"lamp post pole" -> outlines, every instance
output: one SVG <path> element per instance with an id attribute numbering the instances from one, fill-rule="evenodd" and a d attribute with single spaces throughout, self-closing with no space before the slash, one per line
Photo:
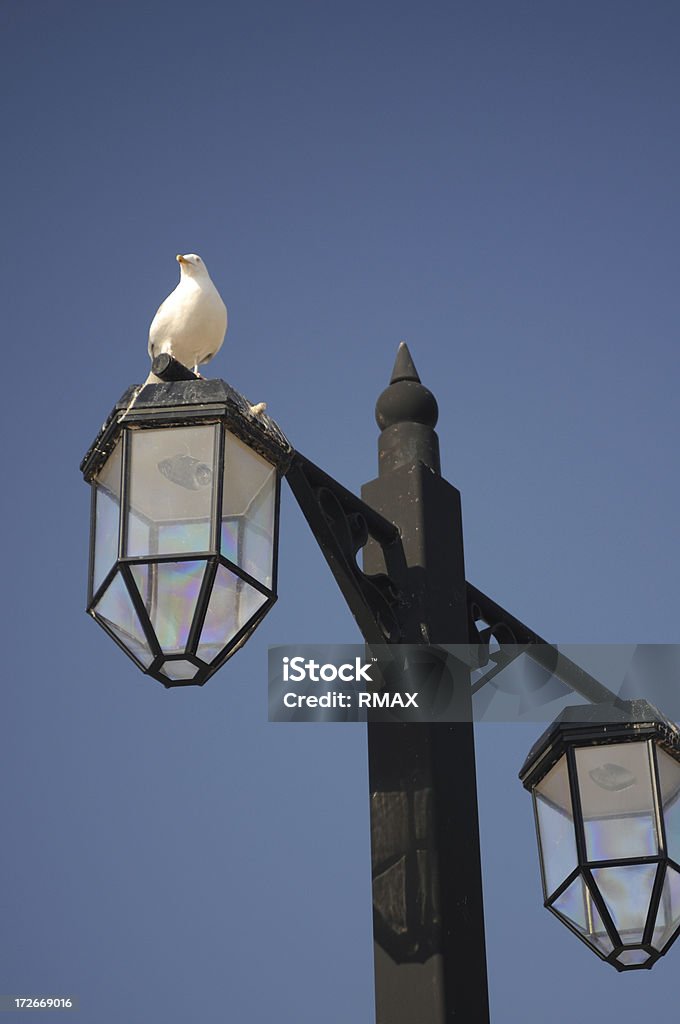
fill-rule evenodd
<path id="1" fill-rule="evenodd" d="M 451 724 L 368 724 L 373 878 L 376 1024 L 486 1024 L 489 1019 L 474 743 L 470 689 L 459 678 L 458 721 Z M 435 398 L 421 383 L 405 343 L 401 343 L 390 384 L 377 401 L 376 416 L 380 428 L 378 478 L 362 488 L 362 499 L 399 527 L 405 561 L 398 582 L 402 598 L 397 610 L 403 644 L 466 644 L 469 636 L 460 493 L 441 476 L 437 435 L 434 429 L 438 413 Z M 364 549 L 364 571 L 371 574 L 388 572 L 382 547 L 370 539 Z"/>
<path id="2" fill-rule="evenodd" d="M 296 451 L 285 476 L 368 646 L 402 644 L 430 649 L 443 645 L 470 645 L 487 650 L 492 635 L 500 644 L 525 645 L 529 656 L 589 702 L 600 702 L 615 698 L 609 690 L 465 579 L 460 493 L 441 476 L 436 425 L 438 413 L 435 397 L 421 383 L 405 343 L 399 349 L 390 383 L 377 401 L 376 416 L 380 429 L 378 478 L 363 487 L 361 501 Z M 454 721 L 446 724 L 368 722 L 368 746 L 372 860 L 376 1024 L 487 1024 L 489 1019 L 471 688 L 468 671 L 454 666 Z M 363 550 L 363 573 L 356 564 L 357 551 Z"/>
<path id="3" fill-rule="evenodd" d="M 613 693 L 465 579 L 460 493 L 441 476 L 436 425 L 438 410 L 435 398 L 421 383 L 405 343 L 401 343 L 389 385 L 378 399 L 375 412 L 380 431 L 378 478 L 363 487 L 361 501 L 298 452 L 294 452 L 286 477 L 369 648 L 390 644 L 421 645 L 429 657 L 442 645 L 470 645 L 487 653 L 491 637 L 499 643 L 524 646 L 529 657 L 590 702 L 616 701 Z M 489 1018 L 471 687 L 467 669 L 453 666 L 454 710 L 451 723 L 383 723 L 368 720 L 368 748 L 371 827 L 376 1024 L 488 1024 Z M 474 684 L 477 690 L 496 673 L 493 669 Z M 363 550 L 363 573 L 355 562 L 358 551 Z"/>

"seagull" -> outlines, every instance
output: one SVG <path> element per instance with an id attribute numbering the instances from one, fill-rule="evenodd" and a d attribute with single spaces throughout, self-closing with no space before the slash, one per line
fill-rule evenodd
<path id="1" fill-rule="evenodd" d="M 227 328 L 227 309 L 208 272 L 206 265 L 199 255 L 192 254 L 177 254 L 176 259 L 180 266 L 180 280 L 178 285 L 159 307 L 151 324 L 149 334 L 148 350 L 151 360 L 163 353 L 169 354 L 196 373 L 200 364 L 206 363 L 212 359 L 222 346 Z M 161 383 L 152 372 L 145 383 Z"/>

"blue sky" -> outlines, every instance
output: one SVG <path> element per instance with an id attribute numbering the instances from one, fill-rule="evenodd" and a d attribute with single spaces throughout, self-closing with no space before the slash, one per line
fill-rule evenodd
<path id="1" fill-rule="evenodd" d="M 356 642 L 356 630 L 290 493 L 283 493 L 279 602 L 248 645 L 204 689 L 169 691 L 142 676 L 84 614 L 89 501 L 77 464 L 125 387 L 147 376 L 147 325 L 176 280 L 175 252 L 200 252 L 230 309 L 228 340 L 209 371 L 268 407 L 296 447 L 353 490 L 377 474 L 374 401 L 388 380 L 398 341 L 406 338 L 423 381 L 438 395 L 443 472 L 462 491 L 468 578 L 548 639 L 567 642 L 680 642 L 677 614 L 678 145 L 678 5 L 668 2 L 307 3 L 2 0 L 0 11 L 3 149 L 3 301 L 5 352 L 5 666 L 2 689 L 1 991 L 80 995 L 83 1022 L 285 1021 L 336 1024 L 373 1019 L 365 733 L 358 727 L 268 725 L 265 687 L 268 644 Z M 515 778 L 536 728 L 486 725 L 477 729 L 491 1007 L 493 1024 L 614 1020 L 630 1024 L 676 1003 L 677 948 L 649 972 L 616 975 L 542 909 L 530 801 Z"/>

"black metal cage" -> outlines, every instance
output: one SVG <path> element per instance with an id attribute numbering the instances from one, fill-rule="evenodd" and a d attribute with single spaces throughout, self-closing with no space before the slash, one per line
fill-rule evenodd
<path id="1" fill-rule="evenodd" d="M 293 453 L 278 426 L 263 413 L 255 415 L 246 399 L 223 381 L 190 380 L 132 388 L 120 399 L 80 466 L 92 489 L 90 560 L 87 610 L 143 672 L 170 686 L 203 684 L 245 641 L 276 600 L 280 481 Z"/>
<path id="2" fill-rule="evenodd" d="M 680 934 L 680 730 L 646 701 L 636 700 L 611 705 L 567 708 L 533 747 L 520 774 L 524 786 L 533 793 L 545 906 L 598 955 L 620 971 L 651 968 Z"/>

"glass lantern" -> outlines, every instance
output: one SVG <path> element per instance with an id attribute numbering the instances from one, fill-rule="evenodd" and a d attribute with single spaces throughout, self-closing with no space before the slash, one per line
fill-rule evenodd
<path id="1" fill-rule="evenodd" d="M 276 424 L 265 415 L 252 416 L 248 401 L 223 382 L 199 380 L 152 385 L 130 391 L 122 398 L 82 463 L 83 476 L 92 485 L 91 552 L 87 610 L 143 671 L 169 686 L 204 683 L 245 641 L 276 600 L 276 566 L 280 478 L 293 452 Z"/>
<path id="2" fill-rule="evenodd" d="M 545 906 L 603 959 L 620 971 L 651 967 L 668 950 L 680 931 L 680 730 L 648 702 L 637 700 L 609 704 L 566 708 L 533 748 L 519 774 L 525 787 L 533 793 Z"/>

